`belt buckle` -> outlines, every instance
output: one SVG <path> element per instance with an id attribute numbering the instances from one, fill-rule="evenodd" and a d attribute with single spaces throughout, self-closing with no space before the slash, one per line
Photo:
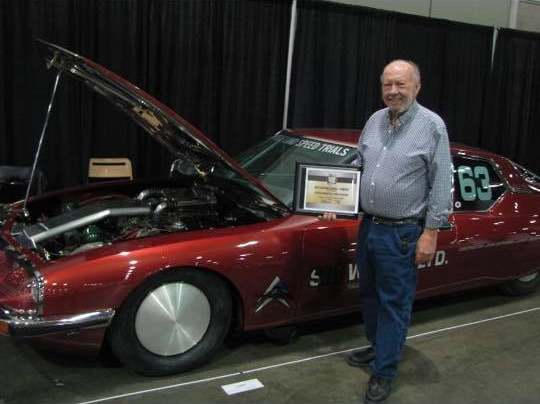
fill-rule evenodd
<path id="1" fill-rule="evenodd" d="M 375 223 L 376 224 L 381 224 L 383 225 L 388 223 L 388 221 L 381 217 L 380 217 L 373 215 L 371 219 L 371 221 Z"/>

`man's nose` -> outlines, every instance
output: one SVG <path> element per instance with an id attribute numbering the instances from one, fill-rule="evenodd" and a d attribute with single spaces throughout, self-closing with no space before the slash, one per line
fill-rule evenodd
<path id="1" fill-rule="evenodd" d="M 390 87 L 390 92 L 393 94 L 397 94 L 398 92 L 398 86 L 396 84 L 392 84 L 391 89 Z"/>

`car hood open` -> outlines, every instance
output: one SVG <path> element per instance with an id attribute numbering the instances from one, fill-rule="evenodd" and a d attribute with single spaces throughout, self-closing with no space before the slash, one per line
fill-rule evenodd
<path id="1" fill-rule="evenodd" d="M 54 68 L 65 74 L 80 80 L 92 89 L 106 98 L 126 114 L 177 158 L 190 163 L 194 171 L 203 177 L 212 172 L 217 163 L 239 174 L 251 183 L 265 195 L 277 203 L 283 205 L 275 196 L 200 131 L 172 110 L 133 84 L 91 60 L 56 45 L 37 39 L 38 45 L 43 53 L 49 69 Z"/>

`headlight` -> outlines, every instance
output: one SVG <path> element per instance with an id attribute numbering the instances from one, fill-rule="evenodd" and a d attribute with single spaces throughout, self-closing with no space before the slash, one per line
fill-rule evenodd
<path id="1" fill-rule="evenodd" d="M 29 274 L 28 271 L 21 267 L 9 273 L 0 285 L 0 301 L 5 305 L 9 307 L 19 314 L 26 316 L 32 316 L 38 313 L 43 300 L 45 283 L 41 275 L 37 272 L 33 275 Z"/>

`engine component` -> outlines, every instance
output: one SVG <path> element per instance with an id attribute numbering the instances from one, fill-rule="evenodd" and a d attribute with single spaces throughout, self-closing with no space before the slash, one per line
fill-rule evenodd
<path id="1" fill-rule="evenodd" d="M 72 251 L 71 251 L 70 255 L 72 255 L 83 252 L 87 251 L 104 246 L 106 244 L 102 242 L 93 242 L 91 243 L 84 244 Z"/>
<path id="2" fill-rule="evenodd" d="M 14 228 L 13 234 L 21 244 L 28 248 L 36 248 L 39 242 L 84 226 L 87 226 L 108 217 L 121 216 L 142 216 L 152 214 L 151 208 L 138 201 L 132 200 L 112 200 L 99 202 L 76 209 L 67 211 L 46 221 L 41 222 L 31 225 Z"/>

